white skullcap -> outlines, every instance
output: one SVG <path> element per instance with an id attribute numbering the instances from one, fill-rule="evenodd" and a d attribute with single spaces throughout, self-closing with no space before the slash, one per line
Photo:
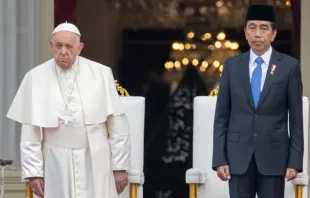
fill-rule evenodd
<path id="1" fill-rule="evenodd" d="M 67 31 L 72 32 L 80 36 L 81 36 L 80 32 L 77 27 L 73 24 L 65 22 L 66 23 L 59 24 L 54 30 L 52 34 L 54 34 L 61 31 Z"/>

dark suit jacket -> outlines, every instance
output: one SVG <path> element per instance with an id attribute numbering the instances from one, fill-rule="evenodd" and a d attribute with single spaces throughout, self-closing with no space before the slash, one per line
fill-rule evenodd
<path id="1" fill-rule="evenodd" d="M 258 170 L 265 175 L 285 175 L 287 168 L 293 168 L 301 172 L 303 168 L 303 155 L 304 149 L 303 140 L 302 86 L 301 71 L 299 61 L 291 57 L 273 50 L 264 85 L 257 108 L 255 109 L 251 91 L 249 71 L 249 65 L 250 51 L 233 57 L 225 61 L 220 83 L 216 107 L 214 126 L 213 159 L 212 169 L 216 171 L 216 167 L 223 165 L 229 165 L 231 174 L 244 174 L 254 153 Z M 269 72 L 272 64 L 277 65 L 273 75 Z"/>

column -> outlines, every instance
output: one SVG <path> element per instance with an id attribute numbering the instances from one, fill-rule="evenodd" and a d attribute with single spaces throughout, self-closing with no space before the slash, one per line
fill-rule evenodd
<path id="1" fill-rule="evenodd" d="M 39 63 L 42 63 L 46 61 L 51 58 L 51 52 L 49 43 L 52 37 L 52 32 L 54 28 L 54 1 L 50 0 L 46 1 L 40 1 L 39 4 L 40 11 L 39 14 Z"/>
<path id="2" fill-rule="evenodd" d="M 310 15 L 309 9 L 310 11 L 310 1 L 308 0 L 301 0 L 301 63 L 303 79 L 304 89 L 304 95 L 310 98 L 310 79 L 308 76 L 310 73 L 310 58 L 309 54 L 310 50 L 310 36 L 309 38 L 310 32 L 310 25 L 309 21 Z"/>
<path id="3" fill-rule="evenodd" d="M 310 15 L 309 9 L 310 11 L 310 1 L 308 0 L 301 0 L 301 66 L 303 81 L 303 95 L 309 98 L 310 100 L 310 80 L 309 76 L 310 72 L 310 58 L 309 54 L 310 50 L 310 37 L 309 39 L 310 31 L 310 25 L 309 21 Z M 310 162 L 308 156 L 308 171 L 310 166 L 309 167 Z M 308 187 L 308 193 L 310 189 L 310 188 L 309 184 Z M 309 138 L 310 136 L 308 136 L 308 141 L 310 140 Z M 310 119 L 309 122 L 310 124 Z"/>
<path id="4" fill-rule="evenodd" d="M 116 78 L 117 78 L 117 65 L 120 41 L 121 37 L 121 30 L 120 26 L 118 22 L 119 18 L 119 13 L 108 5 L 107 2 L 100 0 L 94 0 L 90 1 L 78 1 L 76 18 L 77 22 L 77 25 L 80 30 L 82 35 L 81 40 L 85 45 L 81 55 L 110 67 L 111 67 Z"/>

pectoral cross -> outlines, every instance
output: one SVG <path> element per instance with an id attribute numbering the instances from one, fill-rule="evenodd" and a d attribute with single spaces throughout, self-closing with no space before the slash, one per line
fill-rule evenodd
<path id="1" fill-rule="evenodd" d="M 72 120 L 72 112 L 67 109 L 66 109 L 64 113 L 64 117 L 63 117 L 65 124 L 69 124 L 69 121 Z"/>

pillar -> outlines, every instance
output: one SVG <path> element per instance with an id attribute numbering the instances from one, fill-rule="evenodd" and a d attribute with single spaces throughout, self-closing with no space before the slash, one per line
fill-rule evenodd
<path id="1" fill-rule="evenodd" d="M 52 32 L 54 28 L 54 1 L 50 0 L 46 0 L 48 1 L 40 1 L 39 4 L 40 11 L 39 12 L 39 63 L 42 63 L 46 61 L 51 58 L 51 53 L 49 43 L 52 37 Z"/>
<path id="2" fill-rule="evenodd" d="M 120 43 L 121 39 L 121 28 L 118 22 L 119 20 L 119 13 L 108 5 L 106 1 L 100 0 L 85 1 L 81 0 L 82 1 L 78 1 L 76 17 L 77 25 L 80 30 L 82 35 L 81 40 L 85 44 L 84 48 L 82 52 L 82 56 L 98 62 L 102 64 L 106 65 L 112 68 L 115 78 L 117 78 L 117 71 L 119 48 Z"/>
<path id="3" fill-rule="evenodd" d="M 310 37 L 309 39 L 310 31 L 310 25 L 309 21 L 310 15 L 309 9 L 310 11 L 310 1 L 308 0 L 301 0 L 301 50 L 300 54 L 301 60 L 301 65 L 303 84 L 303 95 L 309 98 L 310 100 L 310 80 L 309 76 L 310 72 L 310 58 L 309 54 L 310 50 Z M 308 173 L 310 167 L 309 154 L 308 156 Z M 310 140 L 310 136 L 308 136 L 308 143 Z M 308 193 L 310 189 L 310 186 L 308 186 Z M 310 119 L 309 122 L 310 124 Z"/>

